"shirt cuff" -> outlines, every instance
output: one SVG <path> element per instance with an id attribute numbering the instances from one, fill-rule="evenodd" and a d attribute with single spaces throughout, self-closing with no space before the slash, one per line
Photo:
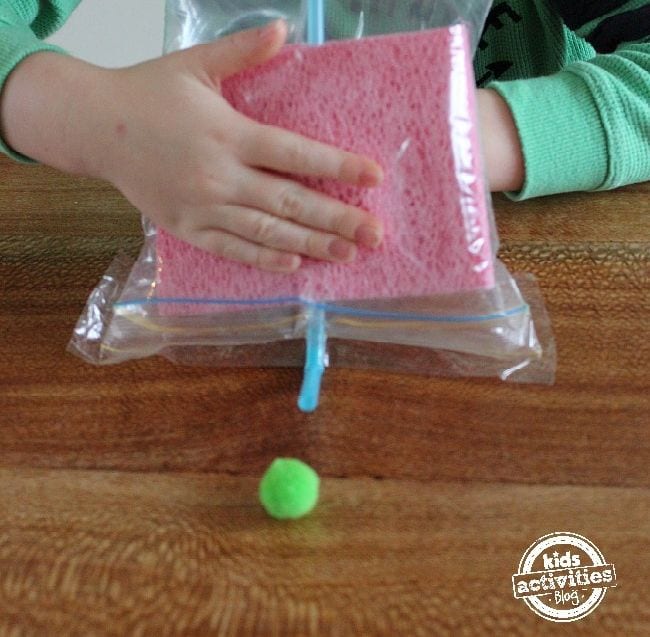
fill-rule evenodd
<path id="1" fill-rule="evenodd" d="M 40 41 L 30 29 L 23 26 L 7 26 L 0 26 L 0 96 L 9 75 L 22 60 L 34 53 L 44 51 L 51 51 L 66 54 L 66 51 L 57 46 Z M 21 163 L 37 163 L 30 158 L 13 150 L 0 135 L 0 152 Z"/>
<path id="2" fill-rule="evenodd" d="M 486 87 L 496 90 L 509 105 L 520 137 L 525 167 L 525 178 L 523 188 L 518 192 L 505 193 L 510 199 L 517 200 L 565 192 L 598 190 L 605 183 L 608 169 L 607 139 L 602 120 L 591 92 L 584 80 L 571 72 L 563 71 L 549 76 L 502 82 L 493 82 Z"/>

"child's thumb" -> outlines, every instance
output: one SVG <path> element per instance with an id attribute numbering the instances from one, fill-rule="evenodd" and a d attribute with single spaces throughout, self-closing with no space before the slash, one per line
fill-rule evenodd
<path id="1" fill-rule="evenodd" d="M 205 69 L 214 81 L 224 79 L 231 75 L 262 63 L 274 56 L 282 46 L 286 38 L 286 24 L 279 19 L 262 27 L 238 32 L 220 39 L 213 43 L 196 47 Z"/>

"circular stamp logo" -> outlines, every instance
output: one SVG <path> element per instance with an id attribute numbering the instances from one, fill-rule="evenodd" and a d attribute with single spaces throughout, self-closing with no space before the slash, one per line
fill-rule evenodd
<path id="1" fill-rule="evenodd" d="M 578 534 L 567 532 L 556 532 L 544 536 L 535 541 L 525 552 L 519 564 L 518 571 L 512 577 L 514 597 L 518 599 L 522 599 L 530 609 L 545 619 L 557 622 L 570 622 L 579 620 L 591 613 L 602 601 L 608 588 L 616 586 L 616 575 L 614 565 L 607 563 L 599 549 L 588 539 Z"/>

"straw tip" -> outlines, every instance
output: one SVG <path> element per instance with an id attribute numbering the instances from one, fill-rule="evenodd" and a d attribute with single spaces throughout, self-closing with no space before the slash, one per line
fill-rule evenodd
<path id="1" fill-rule="evenodd" d="M 304 371 L 304 377 L 303 382 L 298 400 L 298 406 L 301 411 L 308 413 L 315 411 L 318 405 L 322 378 L 324 372 L 324 368 L 320 366 L 316 368 L 312 367 L 306 367 Z"/>
<path id="2" fill-rule="evenodd" d="M 318 398 L 311 396 L 300 396 L 298 400 L 298 407 L 302 413 L 313 413 L 316 409 L 318 405 Z"/>

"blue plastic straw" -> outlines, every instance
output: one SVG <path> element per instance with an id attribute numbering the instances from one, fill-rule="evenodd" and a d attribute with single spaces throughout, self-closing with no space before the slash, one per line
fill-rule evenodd
<path id="1" fill-rule="evenodd" d="M 313 412 L 318 405 L 322 379 L 327 361 L 326 347 L 327 339 L 325 312 L 322 308 L 311 307 L 307 314 L 306 351 L 303 381 L 298 401 L 298 408 L 304 412 Z M 324 0 L 308 0 L 307 30 L 308 34 L 308 44 L 313 45 L 319 45 L 324 43 Z"/>
<path id="2" fill-rule="evenodd" d="M 308 12 L 307 19 L 308 43 L 312 45 L 319 45 L 324 43 L 324 6 L 325 0 L 308 0 Z"/>
<path id="3" fill-rule="evenodd" d="M 310 308 L 307 320 L 306 343 L 306 352 L 303 381 L 298 401 L 298 408 L 304 412 L 313 412 L 318 405 L 322 379 L 327 362 L 326 346 L 327 336 L 325 313 L 321 308 Z"/>

